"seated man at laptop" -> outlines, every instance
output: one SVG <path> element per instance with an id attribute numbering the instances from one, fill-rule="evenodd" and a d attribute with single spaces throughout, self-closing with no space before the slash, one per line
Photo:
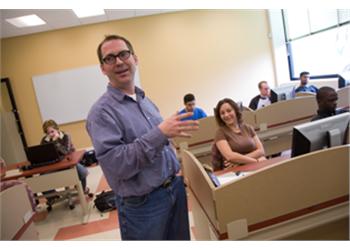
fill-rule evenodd
<path id="1" fill-rule="evenodd" d="M 53 120 L 48 120 L 43 123 L 42 129 L 43 127 L 43 131 L 46 135 L 42 138 L 41 143 L 42 144 L 50 143 L 54 143 L 60 155 L 64 156 L 74 151 L 75 151 L 75 149 L 72 143 L 70 136 L 62 131 L 60 131 L 58 126 L 56 122 Z M 78 172 L 79 180 L 81 181 L 83 190 L 87 194 L 89 194 L 89 188 L 87 188 L 87 185 L 86 178 L 88 174 L 88 171 L 82 164 L 78 163 L 76 167 Z"/>

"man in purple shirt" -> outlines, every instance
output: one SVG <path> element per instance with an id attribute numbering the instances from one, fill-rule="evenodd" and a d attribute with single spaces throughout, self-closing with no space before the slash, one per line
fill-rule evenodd
<path id="1" fill-rule="evenodd" d="M 130 42 L 121 36 L 109 35 L 99 44 L 97 52 L 102 72 L 109 78 L 107 90 L 93 106 L 88 115 L 86 126 L 93 143 L 97 157 L 108 183 L 115 193 L 121 234 L 123 240 L 190 240 L 186 194 L 182 177 L 176 175 L 179 170 L 179 164 L 169 139 L 176 136 L 190 137 L 188 132 L 198 129 L 198 121 L 181 121 L 181 119 L 192 115 L 192 113 L 174 115 L 163 121 L 156 106 L 146 97 L 144 91 L 134 85 L 135 72 L 138 59 Z"/>

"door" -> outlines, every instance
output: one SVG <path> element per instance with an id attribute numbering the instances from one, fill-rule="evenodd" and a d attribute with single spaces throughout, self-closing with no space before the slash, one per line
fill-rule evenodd
<path id="1" fill-rule="evenodd" d="M 17 125 L 20 124 L 19 117 L 16 121 L 16 114 L 18 115 L 14 102 L 14 100 L 11 101 L 12 90 L 9 90 L 9 82 L 8 78 L 4 79 L 1 79 L 1 84 L 0 93 L 1 97 L 0 104 L 0 132 L 1 134 L 0 155 L 5 161 L 7 165 L 27 160 L 24 150 L 24 146 L 25 140 L 24 138 L 24 144 L 18 129 L 22 127 Z"/>

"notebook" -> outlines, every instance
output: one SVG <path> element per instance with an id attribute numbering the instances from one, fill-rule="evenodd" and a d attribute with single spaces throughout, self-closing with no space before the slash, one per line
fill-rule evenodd
<path id="1" fill-rule="evenodd" d="M 61 160 L 62 158 L 59 154 L 54 144 L 52 143 L 48 143 L 46 144 L 45 144 L 33 146 L 26 148 L 26 155 L 28 160 L 31 164 L 31 168 L 38 167 L 55 163 Z"/>

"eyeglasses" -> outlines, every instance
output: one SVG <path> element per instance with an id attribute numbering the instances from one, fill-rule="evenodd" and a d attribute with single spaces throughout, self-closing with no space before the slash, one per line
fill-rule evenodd
<path id="1" fill-rule="evenodd" d="M 109 54 L 101 60 L 104 62 L 104 63 L 110 65 L 115 64 L 117 56 L 120 60 L 124 61 L 128 59 L 132 53 L 128 50 L 121 50 L 117 55 L 113 54 Z"/>

